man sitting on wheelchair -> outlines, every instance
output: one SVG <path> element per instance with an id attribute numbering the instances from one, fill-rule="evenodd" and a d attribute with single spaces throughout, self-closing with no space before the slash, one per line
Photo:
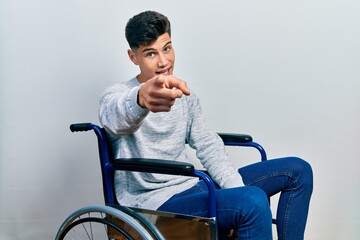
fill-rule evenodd
<path id="1" fill-rule="evenodd" d="M 174 75 L 175 54 L 171 36 L 170 22 L 164 15 L 153 11 L 145 11 L 131 18 L 126 25 L 126 38 L 130 46 L 128 53 L 130 60 L 139 67 L 140 72 L 136 77 L 109 87 L 101 98 L 99 112 L 100 121 L 109 134 L 114 156 L 118 158 L 154 158 L 185 162 L 189 162 L 186 154 L 185 141 L 193 148 L 204 167 L 218 186 L 216 192 L 219 239 L 223 239 L 229 235 L 237 235 L 239 239 L 272 239 L 272 216 L 267 198 L 277 193 L 281 193 L 276 214 L 278 239 L 303 239 L 312 189 L 312 171 L 310 165 L 300 158 L 290 157 L 255 163 L 236 170 L 229 160 L 222 141 L 219 136 L 208 128 L 203 116 L 199 100 L 193 92 L 187 87 L 187 83 Z M 115 183 L 118 202 L 126 206 L 173 212 L 197 216 L 208 216 L 207 188 L 203 182 L 191 177 L 122 171 L 117 171 L 115 175 Z"/>

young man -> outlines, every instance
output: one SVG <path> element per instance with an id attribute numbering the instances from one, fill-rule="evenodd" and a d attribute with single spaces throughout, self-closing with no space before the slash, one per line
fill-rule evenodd
<path id="1" fill-rule="evenodd" d="M 261 162 L 236 170 L 230 162 L 224 148 L 223 143 L 219 136 L 208 128 L 203 117 L 199 101 L 195 94 L 188 89 L 186 82 L 174 76 L 175 54 L 171 39 L 170 23 L 166 17 L 154 11 L 145 11 L 130 19 L 126 27 L 126 37 L 130 47 L 128 54 L 131 61 L 140 68 L 140 74 L 128 81 L 117 84 L 107 89 L 101 99 L 99 111 L 100 122 L 108 132 L 115 158 L 153 158 L 189 162 L 185 149 L 185 139 L 196 151 L 197 157 L 219 187 L 216 192 L 219 235 L 220 240 L 236 230 L 239 239 L 272 239 L 271 226 L 272 218 L 267 198 L 281 191 L 277 213 L 277 227 L 279 239 L 303 239 L 312 188 L 312 171 L 310 165 L 299 158 L 291 157 Z M 201 216 L 208 216 L 207 201 L 207 189 L 203 182 L 191 177 L 118 171 L 115 176 L 116 196 L 121 205 Z"/>

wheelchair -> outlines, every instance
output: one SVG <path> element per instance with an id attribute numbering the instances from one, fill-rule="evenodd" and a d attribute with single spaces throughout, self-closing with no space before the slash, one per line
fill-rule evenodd
<path id="1" fill-rule="evenodd" d="M 104 201 L 105 206 L 89 206 L 79 209 L 68 216 L 62 224 L 57 233 L 55 238 L 56 240 L 69 239 L 112 239 L 116 240 L 129 239 L 144 239 L 148 240 L 177 239 L 196 239 L 213 240 L 218 239 L 217 232 L 216 215 L 215 187 L 212 180 L 204 171 L 195 169 L 194 165 L 187 163 L 183 163 L 160 159 L 142 159 L 138 158 L 126 159 L 113 159 L 111 155 L 111 150 L 108 143 L 105 129 L 95 124 L 89 123 L 77 123 L 70 126 L 71 132 L 79 132 L 93 130 L 97 137 L 99 155 L 102 177 Z M 115 170 L 144 172 L 164 174 L 180 175 L 196 177 L 202 180 L 206 183 L 209 190 L 209 217 L 204 217 L 192 216 L 173 213 L 126 207 L 119 204 L 116 199 L 113 179 Z M 254 141 L 250 135 L 242 134 L 232 134 L 218 133 L 226 146 L 234 146 L 251 147 L 257 149 L 261 156 L 261 161 L 267 161 L 266 152 L 262 146 Z M 276 223 L 275 219 L 272 223 Z"/>

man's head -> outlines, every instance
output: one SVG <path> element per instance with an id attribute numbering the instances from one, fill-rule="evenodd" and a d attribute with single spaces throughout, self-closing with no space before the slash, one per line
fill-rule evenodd
<path id="1" fill-rule="evenodd" d="M 139 46 L 144 45 L 148 45 L 155 41 L 161 34 L 168 33 L 171 37 L 171 28 L 170 23 L 167 17 L 157 12 L 153 11 L 146 11 L 136 15 L 129 20 L 126 26 L 125 32 L 126 38 L 128 42 L 131 49 L 136 50 Z"/>
<path id="2" fill-rule="evenodd" d="M 138 81 L 142 83 L 158 75 L 172 75 L 175 61 L 175 55 L 170 34 L 170 21 L 163 15 L 153 11 L 148 11 L 139 14 L 130 19 L 126 27 L 126 37 L 129 43 L 131 49 L 128 50 L 128 54 L 131 61 L 140 68 L 140 73 L 137 77 Z"/>

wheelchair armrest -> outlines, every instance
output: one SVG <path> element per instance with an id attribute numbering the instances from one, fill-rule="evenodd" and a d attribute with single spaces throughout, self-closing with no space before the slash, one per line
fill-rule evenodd
<path id="1" fill-rule="evenodd" d="M 190 163 L 170 161 L 168 160 L 153 159 L 137 158 L 120 158 L 114 160 L 112 165 L 115 170 L 135 171 L 140 172 L 158 173 L 162 174 L 181 175 L 187 176 L 198 177 L 203 180 L 207 185 L 209 192 L 209 207 L 210 217 L 216 217 L 216 206 L 215 187 L 213 182 L 209 176 L 202 172 L 194 169 L 194 166 Z"/>
<path id="2" fill-rule="evenodd" d="M 138 158 L 121 158 L 113 160 L 113 166 L 115 170 L 119 170 L 134 171 L 140 172 L 159 173 L 164 174 L 179 175 L 192 176 L 195 169 L 193 165 L 189 163 L 182 162 L 178 162 L 167 160 L 154 159 Z"/>
<path id="3" fill-rule="evenodd" d="M 259 144 L 253 141 L 252 137 L 250 135 L 244 134 L 236 134 L 222 133 L 218 133 L 218 134 L 222 139 L 224 143 L 224 145 L 231 146 L 235 146 L 252 147 L 258 150 L 261 155 L 261 161 L 265 161 L 267 160 L 267 156 L 265 151 L 263 147 Z"/>
<path id="4" fill-rule="evenodd" d="M 251 136 L 246 134 L 236 134 L 222 133 L 218 133 L 218 134 L 222 139 L 224 143 L 230 142 L 241 143 L 245 143 L 252 142 L 253 140 Z"/>

